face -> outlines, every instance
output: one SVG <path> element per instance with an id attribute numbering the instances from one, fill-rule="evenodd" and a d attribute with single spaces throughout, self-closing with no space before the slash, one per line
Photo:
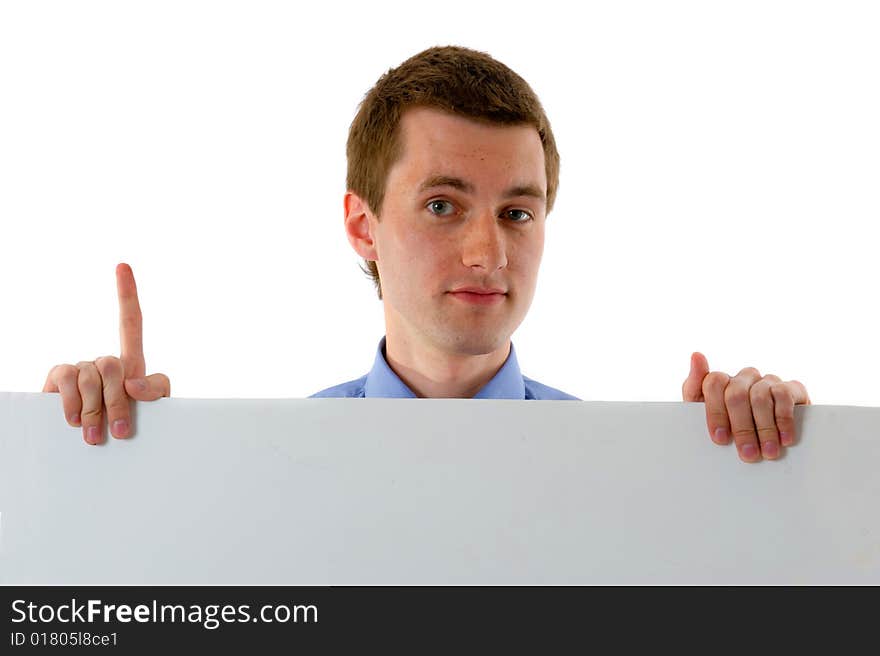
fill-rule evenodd
<path id="1" fill-rule="evenodd" d="M 362 256 L 377 262 L 381 281 L 388 337 L 407 341 L 412 348 L 425 347 L 451 354 L 472 355 L 488 354 L 507 346 L 509 338 L 525 317 L 533 298 L 544 243 L 546 183 L 544 152 L 535 127 L 489 125 L 428 108 L 412 108 L 403 115 L 400 126 L 404 153 L 389 173 L 381 216 L 376 218 L 353 193 L 346 196 L 346 223 L 351 243 Z M 500 290 L 500 294 L 480 295 L 455 292 L 462 287 Z"/>

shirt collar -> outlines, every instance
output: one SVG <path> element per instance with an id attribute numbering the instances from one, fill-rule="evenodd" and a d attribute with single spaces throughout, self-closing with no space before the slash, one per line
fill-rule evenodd
<path id="1" fill-rule="evenodd" d="M 404 383 L 390 367 L 385 358 L 385 347 L 386 339 L 384 335 L 378 346 L 372 369 L 367 375 L 364 387 L 364 398 L 417 398 L 416 394 Z M 525 384 L 518 363 L 513 344 L 511 341 L 509 354 L 504 364 L 491 380 L 483 386 L 473 398 L 478 399 L 525 399 Z"/>

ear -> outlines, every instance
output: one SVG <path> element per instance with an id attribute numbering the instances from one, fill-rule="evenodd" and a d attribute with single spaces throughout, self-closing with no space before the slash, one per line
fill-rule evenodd
<path id="1" fill-rule="evenodd" d="M 376 220 L 365 200 L 353 192 L 349 191 L 344 196 L 345 231 L 352 248 L 364 259 L 374 261 L 378 260 L 377 253 L 372 233 L 371 222 Z"/>

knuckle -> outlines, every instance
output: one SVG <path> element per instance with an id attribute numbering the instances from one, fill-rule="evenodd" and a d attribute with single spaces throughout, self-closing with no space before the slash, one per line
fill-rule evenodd
<path id="1" fill-rule="evenodd" d="M 725 400 L 727 404 L 737 406 L 746 404 L 749 400 L 749 393 L 747 389 L 738 385 L 729 385 L 725 391 Z"/>
<path id="2" fill-rule="evenodd" d="M 75 365 L 64 363 L 66 364 L 60 364 L 53 368 L 53 371 L 59 376 L 72 375 L 76 375 L 79 370 Z"/>
<path id="3" fill-rule="evenodd" d="M 776 403 L 775 408 L 775 414 L 777 421 L 782 420 L 793 421 L 793 416 L 794 408 L 793 404 L 791 405 L 785 405 L 780 403 Z"/>
<path id="4" fill-rule="evenodd" d="M 76 366 L 69 364 L 61 364 L 52 369 L 53 373 L 49 375 L 60 387 L 62 383 L 66 384 L 76 381 L 79 371 Z"/>
<path id="5" fill-rule="evenodd" d="M 756 432 L 760 435 L 766 435 L 772 437 L 777 437 L 777 428 L 774 426 L 769 426 L 767 427 L 759 427 Z"/>
<path id="6" fill-rule="evenodd" d="M 758 382 L 749 389 L 749 397 L 753 403 L 757 401 L 758 402 L 769 403 L 771 399 L 771 389 L 769 383 Z"/>
<path id="7" fill-rule="evenodd" d="M 750 439 L 755 437 L 755 432 L 753 429 L 745 428 L 738 429 L 733 429 L 731 434 L 735 437 L 745 438 L 750 438 Z"/>
<path id="8" fill-rule="evenodd" d="M 703 387 L 705 391 L 719 393 L 723 391 L 728 384 L 729 378 L 727 375 L 722 372 L 711 372 L 704 378 Z"/>
<path id="9" fill-rule="evenodd" d="M 107 398 L 105 403 L 108 414 L 113 415 L 111 416 L 127 415 L 129 410 L 129 405 L 127 401 L 124 397 L 115 397 L 113 398 Z"/>
<path id="10" fill-rule="evenodd" d="M 741 369 L 738 375 L 743 376 L 755 376 L 759 378 L 762 377 L 758 369 L 754 367 L 746 367 Z"/>
<path id="11" fill-rule="evenodd" d="M 140 313 L 139 312 L 135 315 L 127 316 L 122 319 L 122 329 L 127 332 L 132 333 L 136 333 L 141 326 L 142 320 Z"/>
<path id="12" fill-rule="evenodd" d="M 82 420 L 83 424 L 91 424 L 100 422 L 102 416 L 102 412 L 100 407 L 96 409 L 94 408 L 84 408 L 82 412 Z"/>
<path id="13" fill-rule="evenodd" d="M 95 360 L 95 366 L 102 375 L 102 376 L 106 373 L 111 373 L 121 369 L 121 360 L 114 356 L 101 356 Z"/>
<path id="14" fill-rule="evenodd" d="M 80 387 L 86 386 L 99 387 L 101 383 L 100 375 L 98 371 L 93 365 L 89 367 L 84 367 L 79 369 L 78 375 L 78 379 Z"/>
<path id="15" fill-rule="evenodd" d="M 771 388 L 771 392 L 774 398 L 778 403 L 789 404 L 794 405 L 794 398 L 788 386 L 783 383 L 775 385 Z"/>

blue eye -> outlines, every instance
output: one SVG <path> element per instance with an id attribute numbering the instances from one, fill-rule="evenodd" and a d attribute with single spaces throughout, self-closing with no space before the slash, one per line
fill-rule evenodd
<path id="1" fill-rule="evenodd" d="M 516 209 L 510 210 L 510 212 L 518 212 L 522 214 L 523 218 L 519 220 L 515 220 L 515 222 L 520 223 L 526 222 L 532 218 L 529 212 L 523 210 Z"/>
<path id="2" fill-rule="evenodd" d="M 454 211 L 454 206 L 450 201 L 439 199 L 430 201 L 427 206 L 430 212 L 438 216 L 448 216 L 452 214 L 452 211 L 445 212 L 441 209 L 445 206 Z M 531 213 L 525 210 L 517 209 L 513 209 L 506 212 L 507 216 L 511 218 L 514 223 L 524 223 L 533 219 Z M 520 213 L 520 218 L 514 218 L 514 213 Z"/>
<path id="3" fill-rule="evenodd" d="M 430 208 L 434 207 L 438 205 L 443 206 L 441 205 L 446 205 L 451 207 L 452 204 L 448 201 L 442 200 L 436 200 L 429 202 L 428 207 Z M 441 213 L 431 211 L 433 213 L 443 215 L 448 214 L 440 212 Z"/>

